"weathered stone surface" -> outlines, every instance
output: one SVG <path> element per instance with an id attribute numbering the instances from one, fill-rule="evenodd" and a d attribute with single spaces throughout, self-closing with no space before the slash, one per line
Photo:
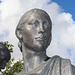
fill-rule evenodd
<path id="1" fill-rule="evenodd" d="M 24 62 L 24 70 L 18 74 L 16 75 L 74 75 L 75 73 L 74 74 L 75 70 L 75 67 L 71 65 L 71 64 L 70 60 L 66 59 L 62 59 L 61 57 L 57 56 L 56 56 L 49 58 L 46 54 L 46 49 L 49 45 L 51 41 L 51 36 L 52 38 L 51 34 L 52 26 L 51 20 L 48 14 L 44 11 L 40 9 L 33 9 L 29 11 L 24 14 L 21 18 L 18 25 L 17 26 L 16 31 L 16 35 L 19 40 L 19 46 L 21 51 L 22 51 Z"/>

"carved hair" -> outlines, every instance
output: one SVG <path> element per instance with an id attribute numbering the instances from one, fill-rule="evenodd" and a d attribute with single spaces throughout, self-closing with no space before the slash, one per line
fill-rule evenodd
<path id="1" fill-rule="evenodd" d="M 19 41 L 18 45 L 21 51 L 22 51 L 22 45 L 21 47 L 22 41 L 22 34 L 24 26 L 30 16 L 34 13 L 36 14 L 37 12 L 40 16 L 41 14 L 46 15 L 44 16 L 48 18 L 48 21 L 50 25 L 51 30 L 50 28 L 51 31 L 52 27 L 52 23 L 51 20 L 49 16 L 44 10 L 38 9 L 33 9 L 29 11 L 24 14 L 21 18 L 16 28 L 16 32 L 15 30 L 16 35 L 19 40 Z M 51 39 L 50 38 L 50 40 L 51 40 Z"/>

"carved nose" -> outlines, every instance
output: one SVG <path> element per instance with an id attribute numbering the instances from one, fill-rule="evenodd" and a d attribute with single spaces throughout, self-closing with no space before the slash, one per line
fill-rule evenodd
<path id="1" fill-rule="evenodd" d="M 43 25 L 41 24 L 40 23 L 39 29 L 39 33 L 43 33 L 44 31 Z"/>

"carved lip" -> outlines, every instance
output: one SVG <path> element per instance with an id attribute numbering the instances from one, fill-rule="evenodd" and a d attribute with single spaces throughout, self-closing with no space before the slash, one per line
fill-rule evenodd
<path id="1" fill-rule="evenodd" d="M 44 40 L 43 36 L 38 36 L 40 37 L 36 37 L 34 38 L 38 41 L 43 41 Z"/>
<path id="2" fill-rule="evenodd" d="M 35 39 L 38 41 L 44 41 L 45 40 L 45 36 L 43 34 L 39 34 L 35 36 Z"/>
<path id="3" fill-rule="evenodd" d="M 38 37 L 34 39 L 38 40 L 43 40 L 43 38 L 41 37 Z"/>

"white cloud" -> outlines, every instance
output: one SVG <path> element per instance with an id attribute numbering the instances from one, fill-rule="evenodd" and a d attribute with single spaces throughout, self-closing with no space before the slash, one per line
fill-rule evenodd
<path id="1" fill-rule="evenodd" d="M 75 43 L 75 34 L 74 36 L 75 28 L 75 21 L 73 21 L 72 16 L 70 13 L 61 12 L 63 13 L 59 13 L 54 19 L 53 24 L 53 32 L 52 30 L 53 34 L 53 39 L 51 45 L 48 49 L 48 54 L 49 56 L 54 55 L 60 55 L 62 57 L 66 58 L 70 58 L 73 64 L 74 61 L 75 63 L 74 58 L 75 60 L 75 45 L 74 47 Z"/>
<path id="2" fill-rule="evenodd" d="M 52 35 L 52 42 L 47 51 L 48 55 L 51 56 L 58 54 L 59 55 L 63 57 L 70 58 L 72 61 L 72 63 L 75 57 L 74 54 L 75 56 L 75 34 L 74 36 L 75 28 L 75 21 L 73 21 L 72 16 L 70 13 L 67 13 L 63 12 L 63 11 L 57 3 L 53 2 L 49 3 L 51 4 L 46 4 L 50 1 L 48 0 L 33 0 L 35 1 L 31 0 L 3 0 L 3 1 L 0 5 L 0 12 L 1 10 L 0 17 L 1 17 L 0 20 L 0 35 L 2 34 L 5 36 L 2 38 L 0 37 L 1 38 L 0 41 L 3 40 L 3 41 L 7 40 L 6 41 L 8 40 L 10 43 L 14 44 L 15 48 L 14 46 L 14 54 L 12 54 L 13 57 L 14 55 L 16 59 L 17 61 L 17 59 L 22 57 L 21 54 L 21 53 L 18 47 L 17 46 L 18 39 L 16 38 L 15 33 L 15 29 L 21 16 L 27 11 L 31 9 L 36 8 L 44 9 L 50 16 L 53 24 Z M 67 49 L 70 49 L 71 50 L 71 54 L 70 56 Z M 6 32 L 4 31 L 7 31 L 8 36 L 5 35 Z"/>
<path id="3" fill-rule="evenodd" d="M 55 17 L 61 12 L 61 8 L 59 7 L 57 3 L 53 2 L 50 3 L 52 4 L 48 4 L 44 6 L 43 7 L 44 10 L 47 11 L 47 12 L 50 16 L 52 21 L 54 21 Z"/>

